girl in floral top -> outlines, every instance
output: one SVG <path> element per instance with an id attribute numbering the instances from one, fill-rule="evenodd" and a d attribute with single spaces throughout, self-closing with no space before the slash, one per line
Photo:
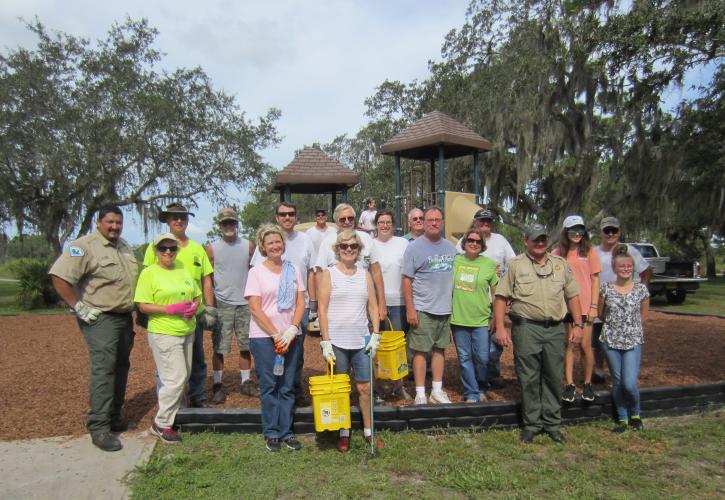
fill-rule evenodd
<path id="1" fill-rule="evenodd" d="M 598 312 L 600 318 L 604 323 L 600 339 L 612 376 L 612 395 L 619 422 L 613 431 L 622 433 L 629 428 L 640 431 L 643 427 L 640 415 L 640 399 L 637 381 L 640 367 L 643 338 L 643 325 L 649 309 L 649 293 L 645 285 L 633 281 L 634 262 L 625 245 L 616 245 L 612 252 L 612 267 L 616 277 L 615 282 L 605 284 L 601 287 Z"/>

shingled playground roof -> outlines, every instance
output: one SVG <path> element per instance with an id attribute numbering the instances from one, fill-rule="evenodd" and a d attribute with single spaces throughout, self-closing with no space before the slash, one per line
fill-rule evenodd
<path id="1" fill-rule="evenodd" d="M 473 154 L 476 151 L 489 151 L 493 148 L 489 141 L 462 124 L 447 114 L 438 111 L 434 111 L 427 114 L 381 146 L 381 153 L 387 155 L 399 154 L 403 157 L 414 159 L 429 159 L 438 157 L 438 146 L 444 145 L 444 158 L 451 158 Z"/>
<path id="2" fill-rule="evenodd" d="M 276 175 L 275 190 L 283 190 L 288 187 L 292 192 L 301 193 L 325 193 L 343 190 L 354 186 L 359 182 L 358 175 L 318 149 L 314 148 L 305 148 L 295 156 L 294 160 Z"/>

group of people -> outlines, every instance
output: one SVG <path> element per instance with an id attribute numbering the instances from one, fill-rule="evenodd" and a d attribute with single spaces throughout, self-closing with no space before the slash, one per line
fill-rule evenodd
<path id="1" fill-rule="evenodd" d="M 335 373 L 350 373 L 359 397 L 365 441 L 377 447 L 384 443 L 372 437 L 370 406 L 372 363 L 385 330 L 405 331 L 416 393 L 411 399 L 401 380 L 393 383 L 392 396 L 419 404 L 450 404 L 443 386 L 444 351 L 454 339 L 466 403 L 487 402 L 487 389 L 501 386 L 500 357 L 501 349 L 514 345 L 515 366 L 522 392 L 523 442 L 529 442 L 541 431 L 560 443 L 561 401 L 574 401 L 573 366 L 574 348 L 582 348 L 584 367 L 583 401 L 595 398 L 590 384 L 598 369 L 592 345 L 597 346 L 609 362 L 619 423 L 616 429 L 641 428 L 636 382 L 642 343 L 642 322 L 647 310 L 647 289 L 635 279 L 648 280 L 646 261 L 634 250 L 618 245 L 620 222 L 612 216 L 602 219 L 602 245 L 593 249 L 581 216 L 567 217 L 556 251 L 548 252 L 548 234 L 542 226 L 526 228 L 524 253 L 517 257 L 508 241 L 493 230 L 496 217 L 489 209 L 480 209 L 456 246 L 442 236 L 444 213 L 437 206 L 408 212 L 409 234 L 396 237 L 393 211 L 377 209 L 372 198 L 357 226 L 355 209 L 344 202 L 333 209 L 334 226 L 327 223 L 327 211 L 315 211 L 315 225 L 305 232 L 294 229 L 299 216 L 295 204 L 281 201 L 275 208 L 274 223 L 259 227 L 254 243 L 239 235 L 239 214 L 227 207 L 217 215 L 220 238 L 205 248 L 185 235 L 192 213 L 176 202 L 167 206 L 158 219 L 168 225 L 168 231 L 155 237 L 147 250 L 140 275 L 134 254 L 121 236 L 124 218 L 118 206 L 103 207 L 98 213 L 95 232 L 71 243 L 49 271 L 59 296 L 74 309 L 89 351 L 90 365 L 88 429 L 95 446 L 111 452 L 122 448 L 117 435 L 134 425 L 121 416 L 134 333 L 131 313 L 135 308 L 144 321 L 157 372 L 158 410 L 150 430 L 166 444 L 182 441 L 173 428 L 175 415 L 184 402 L 193 407 L 207 407 L 203 331 L 213 330 L 213 403 L 223 403 L 226 397 L 222 380 L 224 358 L 236 337 L 242 394 L 260 397 L 264 443 L 269 451 L 302 448 L 292 430 L 294 407 L 309 403 L 303 391 L 304 337 L 309 322 L 319 322 L 321 352 Z M 350 447 L 350 430 L 341 429 L 337 449 L 345 453 Z M 432 379 L 429 393 L 425 387 L 428 368 Z M 511 317 L 511 334 L 506 328 L 504 317 Z M 250 375 L 254 365 L 257 383 Z"/>

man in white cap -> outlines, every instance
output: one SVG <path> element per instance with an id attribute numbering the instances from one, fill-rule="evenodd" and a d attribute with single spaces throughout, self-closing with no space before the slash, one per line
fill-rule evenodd
<path id="1" fill-rule="evenodd" d="M 327 224 L 327 211 L 324 209 L 317 209 L 315 212 L 315 225 L 306 231 L 314 246 L 315 252 L 318 252 L 321 244 L 324 239 L 331 234 L 336 234 L 337 230 L 336 227 Z"/>
<path id="2" fill-rule="evenodd" d="M 216 220 L 223 236 L 208 245 L 206 249 L 210 261 L 214 267 L 213 282 L 218 318 L 218 322 L 213 331 L 213 390 L 212 403 L 223 404 L 226 398 L 222 383 L 224 364 L 224 355 L 231 352 L 232 335 L 236 336 L 239 353 L 239 365 L 242 395 L 255 397 L 259 395 L 258 385 L 251 379 L 252 358 L 249 343 L 249 312 L 248 303 L 244 295 L 251 258 L 255 248 L 252 242 L 238 235 L 239 217 L 234 208 L 224 208 L 219 211 Z"/>

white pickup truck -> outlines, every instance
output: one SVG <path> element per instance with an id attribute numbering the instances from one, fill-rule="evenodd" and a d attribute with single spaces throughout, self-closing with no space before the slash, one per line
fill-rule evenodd
<path id="1" fill-rule="evenodd" d="M 649 263 L 653 271 L 653 275 L 648 287 L 649 291 L 652 296 L 664 294 L 669 304 L 681 304 L 685 301 L 687 293 L 699 289 L 699 284 L 708 280 L 700 276 L 700 264 L 696 262 L 679 262 L 671 261 L 669 257 L 661 257 L 656 247 L 652 243 L 642 242 L 638 243 L 627 243 L 639 251 Z"/>

